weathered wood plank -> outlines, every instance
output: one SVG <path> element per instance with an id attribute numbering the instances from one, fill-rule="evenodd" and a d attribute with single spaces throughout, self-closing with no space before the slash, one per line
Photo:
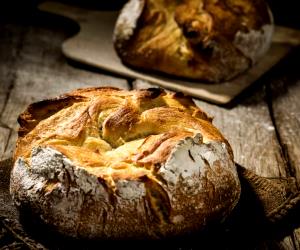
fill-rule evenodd
<path id="1" fill-rule="evenodd" d="M 16 208 L 13 204 L 12 200 L 9 193 L 9 184 L 10 172 L 12 165 L 11 159 L 8 159 L 4 161 L 0 161 L 0 177 L 1 175 L 0 182 L 0 219 L 2 215 L 3 216 L 13 219 L 17 219 L 17 217 L 18 213 Z M 1 244 L 1 236 L 0 238 L 0 246 Z"/>
<path id="2" fill-rule="evenodd" d="M 298 184 L 298 189 L 300 186 L 300 74 L 297 61 L 300 51 L 298 50 L 290 59 L 289 64 L 286 65 L 284 73 L 282 72 L 278 80 L 271 83 L 270 90 L 270 100 L 272 107 L 272 114 L 274 118 L 274 122 L 277 130 L 280 143 L 283 149 L 284 156 L 287 163 L 289 174 L 290 176 L 295 177 Z M 300 228 L 294 231 L 295 244 L 297 249 L 300 249 Z"/>
<path id="3" fill-rule="evenodd" d="M 287 176 L 285 163 L 282 157 L 280 145 L 277 140 L 276 133 L 269 111 L 268 104 L 266 100 L 266 95 L 265 88 L 261 87 L 252 95 L 244 99 L 240 104 L 233 108 L 229 109 L 210 104 L 199 100 L 194 99 L 196 104 L 205 111 L 214 117 L 214 123 L 229 141 L 233 149 L 235 157 L 235 161 L 247 168 L 252 170 L 261 176 L 272 177 Z M 287 236 L 282 239 L 268 240 L 262 242 L 255 248 L 260 249 L 294 249 L 293 237 Z M 138 80 L 133 83 L 134 88 L 147 88 L 154 86 L 146 82 Z"/>
<path id="4" fill-rule="evenodd" d="M 15 67 L 16 62 L 19 55 L 20 50 L 22 46 L 22 39 L 26 31 L 27 30 L 19 26 L 15 27 L 15 25 L 3 23 L 5 24 L 0 23 L 0 115 L 3 110 L 6 103 L 9 92 L 11 87 L 12 87 L 15 76 L 14 70 L 7 70 Z"/>
<path id="5" fill-rule="evenodd" d="M 284 80 L 278 81 L 272 85 L 272 91 L 273 95 L 272 102 L 275 122 L 278 132 L 282 146 L 284 149 L 286 160 L 289 164 L 290 170 L 292 176 L 296 177 L 298 184 L 300 184 L 300 74 L 299 78 L 294 80 L 293 82 Z"/>
<path id="6" fill-rule="evenodd" d="M 10 137 L 11 130 L 8 128 L 1 127 L 1 124 L 0 126 L 0 155 L 2 155 L 5 151 L 9 137 Z"/>
<path id="7" fill-rule="evenodd" d="M 14 76 L 9 80 L 13 83 L 4 83 L 5 86 L 8 85 L 7 90 L 2 94 L 5 103 L 3 107 L 3 111 L 0 115 L 1 122 L 12 128 L 13 130 L 10 136 L 5 152 L 1 153 L 0 158 L 5 159 L 11 157 L 17 136 L 16 132 L 18 127 L 16 120 L 19 114 L 25 109 L 28 104 L 42 99 L 49 98 L 59 95 L 76 88 L 94 86 L 113 86 L 123 88 L 130 88 L 126 80 L 101 74 L 96 72 L 91 72 L 70 66 L 66 61 L 65 57 L 62 55 L 60 47 L 62 42 L 67 36 L 65 31 L 61 29 L 58 20 L 54 17 L 48 17 L 46 14 L 44 21 L 42 16 L 37 20 L 33 20 L 33 25 L 29 27 L 22 39 L 22 47 L 18 54 L 18 59 L 11 63 L 10 67 L 6 67 L 4 62 L 0 56 L 0 68 L 7 75 Z M 17 30 L 13 36 L 20 36 Z M 52 22 L 51 27 L 47 26 L 48 22 Z M 15 29 L 18 30 L 17 24 Z M 9 29 L 14 29 L 14 26 Z M 9 51 L 13 54 L 15 52 Z"/>

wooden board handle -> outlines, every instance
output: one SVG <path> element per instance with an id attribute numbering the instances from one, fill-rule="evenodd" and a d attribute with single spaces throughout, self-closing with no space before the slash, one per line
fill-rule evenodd
<path id="1" fill-rule="evenodd" d="M 38 7 L 39 10 L 51 13 L 57 15 L 59 15 L 70 18 L 71 19 L 80 23 L 85 21 L 87 16 L 87 10 L 73 6 L 69 5 L 61 4 L 63 3 L 54 2 L 48 1 L 50 2 L 45 2 L 40 4 Z"/>
<path id="2" fill-rule="evenodd" d="M 299 46 L 300 44 L 300 31 L 291 28 L 280 26 L 275 26 L 274 34 L 272 40 L 272 42 L 286 44 L 294 46 Z"/>

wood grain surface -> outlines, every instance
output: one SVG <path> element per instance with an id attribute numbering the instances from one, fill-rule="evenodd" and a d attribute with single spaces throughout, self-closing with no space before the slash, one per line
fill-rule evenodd
<path id="1" fill-rule="evenodd" d="M 281 147 L 287 170 L 289 175 L 295 177 L 299 188 L 300 182 L 300 73 L 297 64 L 288 63 L 285 66 L 285 73 L 280 72 L 270 86 L 269 91 L 271 102 L 271 107 L 274 123 L 278 136 L 278 140 Z M 300 250 L 300 229 L 294 230 L 295 248 Z M 299 48 L 293 55 L 292 61 L 298 60 L 300 53 Z"/>
<path id="2" fill-rule="evenodd" d="M 295 176 L 300 185 L 300 82 L 299 77 L 300 79 L 299 69 L 292 71 L 289 76 L 285 76 L 273 83 L 270 90 L 272 97 L 272 108 L 274 116 L 274 120 L 277 130 L 281 146 L 284 154 L 285 160 L 288 165 L 289 170 L 291 176 Z"/>
<path id="3" fill-rule="evenodd" d="M 0 249 L 27 248 L 32 242 L 26 243 L 26 235 L 15 229 L 18 224 L 18 214 L 11 201 L 8 191 L 8 185 L 10 160 L 15 146 L 17 127 L 17 116 L 31 102 L 55 96 L 75 88 L 91 86 L 114 86 L 127 89 L 134 88 L 145 88 L 152 85 L 146 82 L 118 78 L 110 73 L 68 62 L 60 51 L 61 42 L 74 33 L 79 28 L 64 19 L 43 13 L 35 12 L 25 20 L 16 18 L 0 19 L 0 157 L 2 161 L 0 169 Z M 256 86 L 240 97 L 232 107 L 222 107 L 194 99 L 197 104 L 214 117 L 214 123 L 228 139 L 233 148 L 236 161 L 245 167 L 253 170 L 260 175 L 270 177 L 295 177 L 300 186 L 300 74 L 297 62 L 300 52 L 296 50 L 287 60 L 278 66 L 275 71 L 268 75 Z M 272 236 L 261 233 L 259 240 L 254 239 L 255 232 L 248 229 L 246 224 L 241 229 L 240 235 L 244 235 L 243 241 L 233 244 L 223 237 L 220 238 L 220 244 L 224 243 L 225 249 L 300 249 L 300 229 L 295 228 Z"/>

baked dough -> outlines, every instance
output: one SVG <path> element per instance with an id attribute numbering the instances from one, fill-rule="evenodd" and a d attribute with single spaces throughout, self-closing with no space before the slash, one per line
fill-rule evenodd
<path id="1" fill-rule="evenodd" d="M 113 39 L 116 51 L 124 63 L 130 66 L 142 69 L 162 72 L 170 75 L 211 82 L 218 82 L 228 80 L 247 70 L 264 55 L 270 46 L 273 30 L 273 21 L 272 14 L 265 0 L 184 0 L 180 1 L 170 0 L 130 0 L 123 8 L 116 23 Z"/>
<path id="2" fill-rule="evenodd" d="M 220 221 L 228 216 L 237 203 L 240 193 L 240 183 L 238 178 L 231 148 L 227 141 L 213 125 L 209 116 L 195 105 L 191 99 L 179 93 L 174 94 L 168 93 L 161 89 L 152 89 L 128 91 L 112 88 L 90 88 L 80 89 L 51 100 L 47 100 L 32 104 L 19 117 L 20 130 L 14 157 L 14 165 L 11 176 L 10 191 L 17 207 L 29 209 L 45 223 L 60 233 L 79 238 L 121 239 L 136 238 L 157 238 L 180 235 L 202 229 L 213 220 Z"/>

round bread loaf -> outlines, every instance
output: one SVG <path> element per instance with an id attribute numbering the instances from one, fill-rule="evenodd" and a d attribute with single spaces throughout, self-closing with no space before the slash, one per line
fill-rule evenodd
<path id="1" fill-rule="evenodd" d="M 137 68 L 161 72 L 176 76 L 212 82 L 218 82 L 230 79 L 247 70 L 263 56 L 270 46 L 273 30 L 272 14 L 265 0 L 184 0 L 180 1 L 160 0 L 130 0 L 124 7 L 117 20 L 113 38 L 116 51 L 124 63 Z"/>
<path id="2" fill-rule="evenodd" d="M 227 141 L 213 125 L 209 116 L 195 105 L 191 99 L 179 93 L 171 94 L 159 89 L 154 89 L 127 91 L 114 88 L 90 88 L 80 89 L 57 98 L 32 104 L 20 116 L 18 120 L 20 126 L 11 179 L 10 191 L 17 206 L 29 209 L 44 222 L 60 233 L 74 237 L 83 238 L 125 239 L 132 238 L 156 238 L 180 235 L 202 229 L 211 221 L 220 221 L 226 218 L 238 202 L 240 191 L 240 183 L 238 178 L 231 148 Z"/>

